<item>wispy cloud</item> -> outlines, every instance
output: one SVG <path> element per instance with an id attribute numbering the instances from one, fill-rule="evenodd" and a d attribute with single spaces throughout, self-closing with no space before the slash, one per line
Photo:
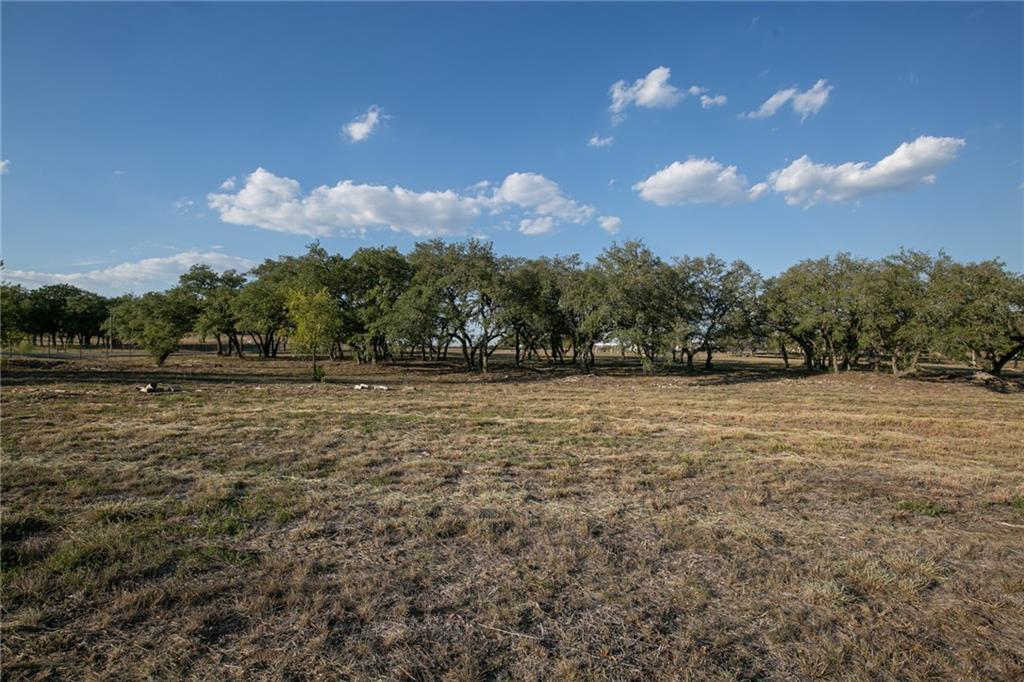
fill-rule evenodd
<path id="1" fill-rule="evenodd" d="M 588 146 L 600 148 L 607 147 L 614 143 L 614 136 L 610 136 L 602 137 L 594 134 L 588 141 Z"/>
<path id="2" fill-rule="evenodd" d="M 833 86 L 829 85 L 827 79 L 820 79 L 811 88 L 802 92 L 795 88 L 789 88 L 778 91 L 772 95 L 755 111 L 740 114 L 740 118 L 753 119 L 761 119 L 773 116 L 777 111 L 788 103 L 796 114 L 800 115 L 802 121 L 812 114 L 817 114 L 827 102 Z"/>
<path id="3" fill-rule="evenodd" d="M 371 105 L 367 111 L 350 122 L 343 127 L 343 133 L 348 137 L 351 142 L 360 142 L 366 140 L 380 125 L 385 116 L 377 105 Z"/>
<path id="4" fill-rule="evenodd" d="M 724 106 L 728 101 L 726 96 L 719 94 L 713 96 L 705 95 L 701 95 L 700 99 L 702 108 L 710 108 L 720 106 Z"/>
<path id="5" fill-rule="evenodd" d="M 598 222 L 601 228 L 610 234 L 615 234 L 620 230 L 622 222 L 618 216 L 602 216 L 598 218 Z"/>
<path id="6" fill-rule="evenodd" d="M 48 272 L 17 270 L 3 270 L 3 280 L 34 286 L 58 283 L 66 283 L 102 293 L 119 293 L 131 290 L 138 292 L 165 288 L 173 284 L 179 275 L 195 264 L 204 263 L 219 271 L 234 269 L 243 271 L 255 267 L 255 262 L 249 259 L 216 252 L 202 252 L 191 250 L 164 257 L 148 258 L 136 261 L 125 262 L 109 267 L 77 272 Z"/>

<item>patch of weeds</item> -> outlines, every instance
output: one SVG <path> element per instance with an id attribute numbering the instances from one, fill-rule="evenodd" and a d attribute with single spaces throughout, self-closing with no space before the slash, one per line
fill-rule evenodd
<path id="1" fill-rule="evenodd" d="M 293 520 L 299 516 L 294 510 L 288 509 L 279 509 L 273 513 L 272 518 L 275 523 L 279 524 L 283 524 Z"/>
<path id="2" fill-rule="evenodd" d="M 96 479 L 89 477 L 72 477 L 65 480 L 65 485 L 68 495 L 73 498 L 80 498 L 86 496 L 94 496 L 98 494 L 100 489 L 99 483 Z"/>
<path id="3" fill-rule="evenodd" d="M 106 546 L 93 544 L 86 544 L 67 547 L 52 554 L 47 562 L 49 570 L 58 574 L 66 574 L 81 570 L 86 570 L 98 568 L 111 562 L 113 558 L 110 551 Z"/>
<path id="4" fill-rule="evenodd" d="M 1024 514 L 1024 496 L 1018 495 L 1012 498 L 1009 502 L 1010 507 L 1015 511 L 1020 514 Z"/>
<path id="5" fill-rule="evenodd" d="M 897 503 L 897 507 L 902 510 L 918 515 L 936 517 L 953 513 L 953 510 L 940 503 L 928 500 L 904 500 Z"/>
<path id="6" fill-rule="evenodd" d="M 245 531 L 249 526 L 248 521 L 234 514 L 219 515 L 213 514 L 209 514 L 203 517 L 201 529 L 204 534 L 211 537 L 224 535 L 233 537 L 238 535 Z"/>

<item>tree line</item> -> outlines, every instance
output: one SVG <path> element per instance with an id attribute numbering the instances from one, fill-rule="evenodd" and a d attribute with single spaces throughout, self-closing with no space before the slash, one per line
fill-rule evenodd
<path id="1" fill-rule="evenodd" d="M 571 363 L 588 373 L 596 360 L 595 348 L 610 343 L 637 353 L 646 372 L 664 361 L 712 369 L 715 354 L 729 349 L 779 352 L 788 367 L 793 354 L 809 369 L 841 371 L 865 365 L 899 374 L 914 371 L 923 355 L 931 353 L 978 366 L 995 375 L 1024 352 L 1024 277 L 997 260 L 969 263 L 907 250 L 875 261 L 844 254 L 799 262 L 777 276 L 765 278 L 743 261 L 726 262 L 713 255 L 662 260 L 641 242 L 631 241 L 605 249 L 591 264 L 575 256 L 529 259 L 498 256 L 490 243 L 473 240 L 453 243 L 436 240 L 419 243 L 406 255 L 393 248 L 363 248 L 344 258 L 312 243 L 304 255 L 268 259 L 247 273 L 217 272 L 205 265 L 195 265 L 168 291 L 107 298 L 63 283 L 30 290 L 5 282 L 2 292 L 3 343 L 9 347 L 26 339 L 38 344 L 132 343 L 143 348 L 161 365 L 189 333 L 216 341 L 218 354 L 242 357 L 248 347 L 264 358 L 274 357 L 289 344 L 313 356 L 314 376 L 321 376 L 318 358 L 342 359 L 348 353 L 360 362 L 378 363 L 399 359 L 447 360 L 460 358 L 467 368 L 485 371 L 498 348 L 510 350 L 517 366 L 527 362 Z"/>

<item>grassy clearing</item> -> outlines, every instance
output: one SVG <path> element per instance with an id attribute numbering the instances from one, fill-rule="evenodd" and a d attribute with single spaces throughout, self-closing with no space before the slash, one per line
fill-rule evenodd
<path id="1" fill-rule="evenodd" d="M 487 378 L 428 367 L 386 368 L 328 365 L 329 384 L 306 384 L 306 364 L 177 357 L 158 371 L 129 358 L 7 364 L 2 397 L 2 659 L 5 680 L 44 677 L 510 679 L 784 678 L 1019 679 L 1024 670 L 1024 397 L 962 382 L 909 380 L 871 374 L 813 376 L 735 361 L 719 374 L 641 376 L 618 370 L 602 376 L 500 370 Z M 180 392 L 145 395 L 134 387 L 152 379 L 182 387 Z M 388 392 L 351 390 L 361 381 L 391 386 Z"/>

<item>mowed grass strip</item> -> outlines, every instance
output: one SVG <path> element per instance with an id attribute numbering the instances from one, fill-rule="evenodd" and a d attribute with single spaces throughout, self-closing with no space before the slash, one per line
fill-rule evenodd
<path id="1" fill-rule="evenodd" d="M 498 368 L 490 378 L 439 368 L 327 365 L 328 384 L 308 385 L 306 364 L 181 357 L 160 370 L 176 393 L 140 394 L 152 370 L 133 359 L 67 361 L 45 366 L 5 365 L 2 398 L 2 662 L 4 677 L 183 678 L 521 679 L 782 678 L 1015 679 L 1024 674 L 1024 398 L 967 383 L 901 379 L 869 373 L 811 375 L 735 360 L 729 372 L 643 376 L 619 369 L 595 376 Z M 353 391 L 363 382 L 389 385 L 389 391 Z"/>

